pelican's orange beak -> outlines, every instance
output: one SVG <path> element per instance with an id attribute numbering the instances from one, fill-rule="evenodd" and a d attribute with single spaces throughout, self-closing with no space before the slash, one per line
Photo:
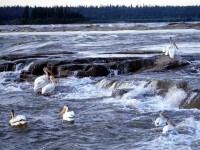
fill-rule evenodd
<path id="1" fill-rule="evenodd" d="M 178 50 L 177 44 L 176 46 L 175 40 L 174 42 L 170 36 L 170 41 Z"/>
<path id="2" fill-rule="evenodd" d="M 159 114 L 161 118 L 164 118 L 169 119 L 169 118 L 164 112 L 160 112 L 160 114 Z"/>
<path id="3" fill-rule="evenodd" d="M 51 75 L 55 75 L 48 69 L 47 68 L 47 72 L 51 74 Z"/>
<path id="4" fill-rule="evenodd" d="M 10 113 L 10 119 L 13 119 L 14 117 L 14 110 L 12 109 Z"/>
<path id="5" fill-rule="evenodd" d="M 178 48 L 175 42 L 173 42 L 174 46 L 178 49 Z"/>
<path id="6" fill-rule="evenodd" d="M 170 119 L 168 120 L 168 124 L 169 124 L 175 127 L 176 126 L 174 122 Z"/>
<path id="7" fill-rule="evenodd" d="M 59 81 L 55 78 L 52 76 L 51 79 L 53 82 L 58 83 Z"/>
<path id="8" fill-rule="evenodd" d="M 66 107 L 64 106 L 59 114 L 59 115 L 63 115 L 66 111 Z"/>

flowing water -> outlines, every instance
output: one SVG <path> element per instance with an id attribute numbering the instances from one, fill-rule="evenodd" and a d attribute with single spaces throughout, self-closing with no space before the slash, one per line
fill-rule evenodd
<path id="1" fill-rule="evenodd" d="M 23 70 L 27 70 L 31 62 L 27 64 L 22 64 L 16 67 L 16 70 L 11 72 L 0 72 L 0 149 L 21 149 L 25 150 L 30 149 L 99 149 L 136 149 L 140 150 L 151 149 L 155 150 L 165 149 L 196 150 L 200 149 L 200 111 L 197 109 L 179 109 L 179 102 L 187 96 L 186 91 L 175 86 L 168 87 L 164 95 L 159 95 L 159 89 L 153 83 L 159 80 L 169 80 L 175 83 L 179 81 L 187 81 L 199 85 L 199 76 L 200 72 L 197 67 L 196 73 L 189 73 L 180 71 L 173 71 L 166 73 L 151 73 L 119 75 L 115 71 L 114 75 L 106 77 L 89 77 L 81 78 L 73 77 L 60 78 L 55 92 L 50 96 L 44 96 L 33 93 L 33 82 L 17 82 L 15 79 L 19 78 L 19 73 Z M 0 55 L 7 54 L 31 53 L 53 51 L 69 51 L 77 53 L 70 55 L 63 55 L 66 59 L 98 57 L 134 57 L 137 55 L 106 54 L 105 53 L 121 52 L 131 50 L 154 50 L 161 51 L 163 45 L 167 43 L 170 36 L 176 39 L 179 50 L 177 51 L 178 55 L 199 55 L 200 42 L 200 31 L 187 29 L 181 30 L 164 30 L 142 31 L 88 31 L 46 32 L 0 33 Z M 158 128 L 154 126 L 153 122 L 158 116 L 160 110 L 165 111 L 167 115 L 171 117 L 177 126 L 178 135 L 162 135 L 162 128 Z M 17 114 L 24 114 L 29 122 L 27 127 L 21 128 L 14 128 L 9 125 L 9 113 L 11 109 L 15 109 Z M 62 121 L 58 114 L 60 110 L 65 105 L 75 112 L 75 121 L 73 124 Z M 130 89 L 127 93 L 122 96 L 113 96 L 112 92 L 117 89 Z M 190 62 L 198 65 L 200 60 L 195 60 Z M 151 55 L 142 55 L 142 57 L 148 57 Z"/>

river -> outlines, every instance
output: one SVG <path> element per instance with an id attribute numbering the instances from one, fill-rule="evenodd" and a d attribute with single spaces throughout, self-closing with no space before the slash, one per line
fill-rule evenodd
<path id="1" fill-rule="evenodd" d="M 199 68 L 194 68 L 196 73 L 187 72 L 180 70 L 156 73 L 152 72 L 139 73 L 135 74 L 118 74 L 117 71 L 112 74 L 105 77 L 87 77 L 79 78 L 75 76 L 59 78 L 59 82 L 55 91 L 51 96 L 45 96 L 39 95 L 33 91 L 33 82 L 20 82 L 16 81 L 21 71 L 28 69 L 31 62 L 24 64 L 18 64 L 14 71 L 8 71 L 0 72 L 0 149 L 5 150 L 23 149 L 21 150 L 34 149 L 43 150 L 50 149 L 131 149 L 144 150 L 149 149 L 156 150 L 166 149 L 173 150 L 175 149 L 196 150 L 200 149 L 200 111 L 197 109 L 191 109 L 179 108 L 179 102 L 187 96 L 187 92 L 173 85 L 182 80 L 194 85 L 199 86 L 200 74 Z M 176 41 L 179 48 L 177 52 L 178 57 L 200 55 L 200 31 L 192 29 L 169 29 L 167 30 L 147 30 L 137 31 L 133 30 L 103 31 L 83 31 L 49 32 L 12 32 L 0 33 L 0 55 L 15 54 L 48 52 L 53 51 L 59 51 L 53 56 L 48 56 L 53 59 L 57 57 L 68 60 L 78 58 L 138 57 L 149 57 L 155 54 L 145 54 L 141 55 L 133 54 L 116 54 L 116 52 L 121 52 L 138 50 L 143 51 L 143 50 L 162 51 L 162 46 L 168 42 L 170 36 Z M 159 116 L 159 111 L 164 111 L 175 123 L 179 135 L 162 135 L 162 128 L 154 127 L 154 120 Z M 28 123 L 28 127 L 18 128 L 14 128 L 9 125 L 9 114 L 11 109 L 15 109 L 17 114 L 23 114 L 27 117 Z M 75 113 L 75 123 L 71 123 L 63 122 L 58 113 L 65 104 Z M 173 83 L 165 89 L 165 94 L 159 94 L 161 89 L 158 89 L 153 83 L 160 80 L 164 83 L 169 81 Z M 129 91 L 121 96 L 113 96 L 113 92 L 117 89 L 129 89 Z M 200 60 L 190 60 L 190 63 L 199 66 Z M 70 55 L 58 54 L 62 51 L 74 52 Z"/>

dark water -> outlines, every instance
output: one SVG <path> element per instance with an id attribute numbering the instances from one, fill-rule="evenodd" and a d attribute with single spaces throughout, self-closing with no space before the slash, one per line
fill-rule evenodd
<path id="1" fill-rule="evenodd" d="M 150 81 L 156 81 L 158 78 L 164 80 L 169 79 L 175 82 L 182 80 L 199 82 L 199 69 L 194 75 L 179 71 L 175 73 L 163 74 L 151 74 L 114 76 L 101 78 L 79 78 L 73 77 L 60 79 L 55 92 L 51 96 L 47 96 L 38 95 L 33 92 L 33 83 L 25 82 L 19 83 L 12 80 L 7 81 L 6 78 L 18 78 L 12 74 L 18 74 L 22 68 L 15 72 L 6 72 L 0 73 L 0 116 L 1 120 L 0 125 L 0 149 L 21 149 L 25 150 L 30 149 L 138 149 L 142 150 L 147 149 L 200 149 L 200 111 L 195 109 L 187 110 L 178 108 L 178 104 L 186 95 L 186 91 L 174 87 L 170 87 L 166 95 L 158 95 L 159 89 L 145 85 Z M 87 32 L 81 31 L 77 32 L 53 33 L 0 33 L 0 54 L 49 51 L 56 51 L 54 50 L 76 52 L 78 53 L 70 55 L 70 59 L 74 57 L 110 57 L 108 56 L 123 57 L 119 55 L 112 55 L 98 54 L 104 52 L 109 52 L 133 50 L 161 50 L 161 48 L 166 42 L 169 36 L 171 36 L 177 39 L 177 45 L 181 48 L 177 55 L 190 55 L 199 54 L 199 44 L 200 36 L 199 31 L 193 30 L 168 30 L 164 31 L 133 31 Z M 178 135 L 162 135 L 162 128 L 155 128 L 153 122 L 158 116 L 159 110 L 164 110 L 174 121 L 177 125 Z M 21 128 L 14 128 L 9 125 L 9 113 L 12 108 L 16 110 L 16 114 L 24 114 L 29 122 L 27 127 Z M 62 121 L 58 114 L 60 110 L 65 105 L 75 112 L 75 121 L 73 124 Z M 121 97 L 113 97 L 112 92 L 116 89 L 131 89 L 129 92 Z M 199 59 L 191 63 L 199 63 Z M 113 84 L 109 84 L 112 80 L 116 80 Z"/>

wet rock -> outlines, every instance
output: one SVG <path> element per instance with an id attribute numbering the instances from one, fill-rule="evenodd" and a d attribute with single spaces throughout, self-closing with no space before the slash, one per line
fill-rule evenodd
<path id="1" fill-rule="evenodd" d="M 30 66 L 28 71 L 30 72 L 34 75 L 40 75 L 44 74 L 43 69 L 45 67 L 46 67 L 50 70 L 51 70 L 54 75 L 57 75 L 58 74 L 57 69 L 59 65 L 62 65 L 69 62 L 62 60 L 51 60 L 45 59 L 47 60 L 38 60 L 36 61 Z"/>
<path id="2" fill-rule="evenodd" d="M 84 65 L 74 64 L 69 64 L 65 65 L 60 65 L 58 68 L 58 72 L 69 70 L 69 71 L 82 70 L 84 69 Z"/>
<path id="3" fill-rule="evenodd" d="M 0 62 L 0 72 L 9 71 L 14 71 L 15 67 L 16 64 L 12 62 L 4 61 L 2 62 Z"/>
<path id="4" fill-rule="evenodd" d="M 128 69 L 127 67 L 129 73 L 130 72 L 134 72 L 139 70 L 148 69 L 148 68 L 153 66 L 154 64 L 154 60 L 152 59 L 139 59 L 137 60 L 129 61 L 128 64 Z"/>
<path id="5" fill-rule="evenodd" d="M 200 93 L 198 92 L 192 92 L 188 97 L 186 100 L 181 103 L 180 107 L 187 109 L 191 108 L 195 108 L 200 109 Z"/>
<path id="6" fill-rule="evenodd" d="M 166 69 L 175 69 L 179 67 L 185 66 L 189 64 L 189 62 L 185 60 L 172 60 L 171 63 L 170 61 L 166 67 Z"/>
<path id="7" fill-rule="evenodd" d="M 68 65 L 64 65 L 58 66 L 57 70 L 59 78 L 60 77 L 66 77 L 71 76 L 75 74 L 74 72 L 76 72 L 78 70 L 83 70 L 84 66 L 85 65 L 70 64 L 66 64 Z"/>
<path id="8" fill-rule="evenodd" d="M 74 75 L 74 73 L 73 72 L 68 70 L 63 70 L 65 71 L 59 71 L 59 72 L 57 76 L 60 77 L 68 77 Z"/>
<path id="9" fill-rule="evenodd" d="M 178 58 L 172 59 L 168 57 L 170 56 L 160 55 L 159 56 L 155 56 L 155 57 L 151 59 L 154 59 L 154 63 L 153 67 L 150 67 L 152 68 L 145 70 L 148 71 L 163 71 L 167 70 L 176 69 L 186 66 L 190 64 L 187 60 L 183 60 Z"/>
<path id="10" fill-rule="evenodd" d="M 116 70 L 118 70 L 118 73 L 121 74 L 125 74 L 131 72 L 135 72 L 140 70 L 140 71 L 150 68 L 148 67 L 152 67 L 154 64 L 154 60 L 152 59 L 146 59 L 142 58 L 140 59 L 130 60 L 119 62 L 112 63 L 112 65 L 110 62 L 110 68 Z"/>
<path id="11" fill-rule="evenodd" d="M 183 89 L 185 91 L 190 91 L 190 86 L 189 88 L 188 82 L 184 81 L 179 81 L 175 82 L 172 80 L 168 80 L 164 79 L 166 80 L 156 80 L 150 81 L 144 86 L 147 87 L 154 89 L 158 91 L 158 95 L 164 95 L 168 92 L 170 88 L 175 87 L 179 89 Z"/>
<path id="12" fill-rule="evenodd" d="M 49 57 L 50 58 L 42 58 L 44 59 L 38 58 L 26 58 L 19 57 L 21 59 L 17 59 L 18 57 L 16 57 L 8 58 L 12 56 L 10 55 L 7 56 L 9 57 L 3 56 L 7 59 L 14 59 L 14 63 L 9 63 L 7 69 L 4 64 L 1 70 L 5 70 L 5 67 L 8 71 L 9 70 L 16 64 L 20 64 L 20 66 L 24 66 L 23 62 L 24 63 L 28 64 L 32 63 L 28 70 L 32 75 L 41 75 L 44 73 L 43 70 L 44 67 L 48 67 L 53 73 L 55 76 L 60 77 L 66 77 L 70 76 L 75 75 L 79 77 L 86 77 L 90 76 L 95 77 L 102 76 L 106 76 L 110 73 L 109 69 L 114 70 L 115 70 L 120 74 L 147 72 L 158 71 L 165 71 L 175 69 L 181 69 L 189 64 L 187 60 L 177 58 L 175 59 L 171 59 L 167 56 L 163 55 L 154 56 L 149 58 L 137 57 L 107 58 L 95 58 L 69 59 L 67 61 L 65 57 L 53 59 Z M 27 76 L 23 75 L 23 79 Z M 25 54 L 24 54 L 24 56 L 29 56 Z M 54 54 L 54 52 L 51 53 Z"/>
<path id="13" fill-rule="evenodd" d="M 51 70 L 54 75 L 60 74 L 59 73 L 57 68 L 61 65 L 68 63 L 67 61 L 61 60 L 50 60 L 52 61 L 48 61 L 47 66 L 48 69 Z"/>
<path id="14" fill-rule="evenodd" d="M 130 91 L 130 89 L 116 89 L 112 92 L 112 96 L 115 97 L 122 97 L 122 96 Z"/>
<path id="15" fill-rule="evenodd" d="M 47 67 L 48 61 L 49 60 L 40 60 L 36 61 L 29 67 L 28 72 L 31 72 L 31 74 L 36 75 L 40 75 L 44 74 L 43 69 L 45 67 Z"/>
<path id="16" fill-rule="evenodd" d="M 86 67 L 83 71 L 79 71 L 76 75 L 79 77 L 90 77 L 88 76 L 96 77 L 103 76 L 107 76 L 110 72 L 105 66 L 101 65 L 93 65 L 91 66 L 86 66 Z"/>
<path id="17" fill-rule="evenodd" d="M 180 88 L 186 91 L 189 90 L 188 87 L 189 89 L 188 84 L 186 81 L 182 81 L 176 84 L 177 88 Z"/>
<path id="18" fill-rule="evenodd" d="M 35 81 L 34 80 L 37 76 L 32 75 L 31 72 L 26 71 L 22 71 L 21 73 L 18 81 L 21 82 L 26 81 L 31 82 Z"/>
<path id="19" fill-rule="evenodd" d="M 53 56 L 57 56 L 58 54 L 62 56 L 61 57 L 64 55 L 67 55 L 74 54 L 74 53 L 66 51 L 62 51 L 56 50 L 54 51 L 39 52 L 31 53 L 26 53 L 14 54 L 4 55 L 0 56 L 1 61 L 2 60 L 6 60 L 13 61 L 21 59 L 28 59 L 33 58 L 31 59 L 36 58 L 42 58 L 46 59 Z"/>

